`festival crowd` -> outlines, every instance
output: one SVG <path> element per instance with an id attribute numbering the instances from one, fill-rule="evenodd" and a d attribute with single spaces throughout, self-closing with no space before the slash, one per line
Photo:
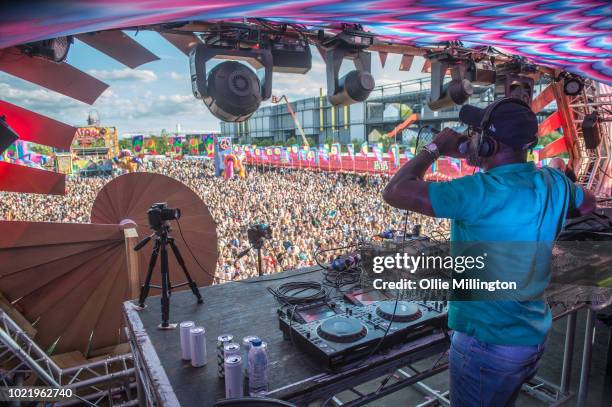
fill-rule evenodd
<path id="1" fill-rule="evenodd" d="M 363 176 L 359 175 L 284 169 L 249 169 L 245 179 L 237 178 L 230 180 L 215 176 L 211 162 L 183 160 L 158 160 L 145 163 L 142 170 L 164 174 L 179 180 L 194 190 L 209 208 L 217 226 L 219 256 L 216 273 L 217 282 L 251 277 L 257 275 L 257 254 L 254 249 L 238 260 L 238 254 L 249 247 L 247 232 L 249 226 L 258 223 L 266 223 L 272 227 L 272 238 L 266 242 L 262 250 L 263 267 L 266 274 L 294 268 L 310 266 L 320 262 L 328 262 L 348 250 L 326 250 L 350 245 L 362 239 L 369 239 L 386 230 L 404 230 L 405 213 L 386 204 L 380 194 L 387 181 L 386 176 L 374 175 Z M 89 213 L 98 192 L 112 178 L 108 177 L 68 177 L 65 196 L 57 196 L 0 192 L 0 218 L 10 220 L 75 222 L 89 222 Z M 410 213 L 408 217 L 408 230 L 412 230 L 413 225 L 420 224 L 424 235 L 448 235 L 449 222 Z"/>

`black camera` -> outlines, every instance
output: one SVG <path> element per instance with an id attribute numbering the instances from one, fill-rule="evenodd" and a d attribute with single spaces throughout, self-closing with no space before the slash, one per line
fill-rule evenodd
<path id="1" fill-rule="evenodd" d="M 249 241 L 252 246 L 256 246 L 263 243 L 262 239 L 272 239 L 272 231 L 269 225 L 263 223 L 259 223 L 250 226 L 247 230 L 247 235 Z"/>
<path id="2" fill-rule="evenodd" d="M 166 203 L 154 203 L 151 207 L 147 212 L 150 227 L 155 230 L 160 229 L 167 221 L 180 219 L 181 213 L 180 209 L 176 208 L 168 208 Z"/>

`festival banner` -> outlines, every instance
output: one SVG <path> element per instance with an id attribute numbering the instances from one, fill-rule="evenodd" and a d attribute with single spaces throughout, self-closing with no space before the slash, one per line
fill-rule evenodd
<path id="1" fill-rule="evenodd" d="M 379 145 L 373 145 L 372 148 L 376 160 L 380 162 L 383 161 L 383 154 L 381 149 Z"/>
<path id="2" fill-rule="evenodd" d="M 350 144 L 347 144 L 347 149 L 349 157 L 353 160 L 355 159 L 354 149 L 354 145 L 352 143 L 348 143 Z"/>
<path id="3" fill-rule="evenodd" d="M 277 156 L 281 156 L 281 147 L 277 147 L 279 146 L 275 147 L 274 148 L 274 155 Z"/>
<path id="4" fill-rule="evenodd" d="M 324 159 L 322 160 L 328 161 L 329 160 L 329 156 L 327 150 L 326 145 L 319 145 L 318 154 L 319 155 L 319 159 Z"/>
<path id="5" fill-rule="evenodd" d="M 331 147 L 331 156 L 335 156 L 338 161 L 341 161 L 341 144 L 339 143 L 333 143 Z"/>
<path id="6" fill-rule="evenodd" d="M 295 144 L 291 146 L 291 152 L 297 154 L 299 150 L 299 145 Z"/>
<path id="7" fill-rule="evenodd" d="M 133 151 L 137 154 L 139 154 L 143 152 L 144 135 L 137 135 L 132 137 L 132 143 Z"/>
<path id="8" fill-rule="evenodd" d="M 181 154 L 182 152 L 183 137 L 179 136 L 173 137 L 172 150 L 175 154 Z"/>
<path id="9" fill-rule="evenodd" d="M 190 136 L 192 137 L 189 137 L 190 155 L 199 155 L 199 151 L 200 137 L 198 136 Z"/>
<path id="10" fill-rule="evenodd" d="M 360 150 L 360 154 L 365 157 L 367 156 L 369 151 L 368 150 L 368 143 L 369 142 L 365 141 L 361 144 Z"/>
<path id="11" fill-rule="evenodd" d="M 154 138 L 150 137 L 145 139 L 145 147 L 148 153 L 149 152 L 155 152 L 156 148 L 156 142 Z"/>
<path id="12" fill-rule="evenodd" d="M 207 156 L 212 158 L 213 156 L 214 158 L 214 149 L 215 135 L 213 134 L 208 134 L 200 136 L 202 137 L 202 141 L 205 147 L 205 151 Z"/>

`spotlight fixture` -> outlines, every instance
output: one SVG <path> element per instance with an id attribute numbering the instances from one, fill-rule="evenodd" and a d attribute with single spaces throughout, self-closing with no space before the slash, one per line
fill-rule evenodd
<path id="1" fill-rule="evenodd" d="M 427 103 L 431 110 L 438 110 L 455 105 L 461 105 L 465 103 L 473 93 L 473 87 L 472 83 L 468 78 L 468 72 L 474 64 L 472 59 L 457 55 L 457 50 L 453 49 L 449 49 L 439 53 L 431 54 L 427 57 L 431 60 L 431 91 L 429 99 Z M 451 81 L 444 85 L 444 80 L 446 73 L 450 68 L 451 72 Z"/>
<path id="2" fill-rule="evenodd" d="M 190 69 L 193 95 L 198 99 L 202 99 L 213 115 L 221 120 L 228 122 L 241 122 L 248 119 L 257 109 L 262 101 L 270 98 L 271 94 L 273 62 L 272 52 L 267 48 L 261 46 L 258 30 L 231 26 L 232 29 L 220 27 L 215 32 L 214 38 L 206 38 L 207 43 L 197 45 L 190 51 Z M 207 73 L 206 63 L 213 58 L 232 59 L 216 66 Z M 243 60 L 249 64 L 255 69 L 265 69 L 262 82 L 256 73 L 246 65 L 234 60 Z"/>
<path id="3" fill-rule="evenodd" d="M 344 30 L 332 38 L 325 40 L 321 31 L 319 35 L 322 47 L 325 51 L 325 56 L 327 80 L 327 96 L 330 103 L 334 106 L 345 106 L 366 100 L 375 86 L 375 81 L 371 73 L 371 54 L 364 50 L 373 44 L 373 35 L 360 30 Z M 340 68 L 344 59 L 351 59 L 356 69 L 339 78 Z"/>
<path id="4" fill-rule="evenodd" d="M 533 96 L 535 81 L 534 76 L 538 75 L 535 65 L 528 63 L 521 57 L 515 57 L 510 61 L 497 66 L 496 85 L 495 89 L 496 97 L 511 97 L 521 99 L 527 104 L 531 104 Z"/>
<path id="5" fill-rule="evenodd" d="M 563 83 L 563 89 L 565 94 L 569 96 L 575 96 L 579 94 L 582 90 L 584 86 L 584 82 L 580 76 L 568 73 L 564 73 L 563 78 L 564 82 Z"/>
<path id="6" fill-rule="evenodd" d="M 64 36 L 62 37 L 34 42 L 18 46 L 19 49 L 25 54 L 29 56 L 36 56 L 48 59 L 58 63 L 66 60 L 70 47 L 73 42 L 72 36 Z"/>
<path id="7" fill-rule="evenodd" d="M 16 132 L 10 127 L 6 121 L 6 116 L 2 115 L 0 118 L 0 154 L 4 153 L 5 150 L 11 145 L 19 138 Z"/>

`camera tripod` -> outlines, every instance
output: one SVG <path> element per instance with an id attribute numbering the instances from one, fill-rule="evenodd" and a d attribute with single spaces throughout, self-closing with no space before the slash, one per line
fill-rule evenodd
<path id="1" fill-rule="evenodd" d="M 138 304 L 140 308 L 145 308 L 145 301 L 148 296 L 150 288 L 156 288 L 162 291 L 161 303 L 162 315 L 162 321 L 159 328 L 164 329 L 171 329 L 175 327 L 169 323 L 170 299 L 172 289 L 188 285 L 197 299 L 198 304 L 204 303 L 196 284 L 191 277 L 179 250 L 174 241 L 173 237 L 169 236 L 170 226 L 165 224 L 152 235 L 146 237 L 134 247 L 135 252 L 139 250 L 143 247 L 155 236 L 155 242 L 149 263 L 148 270 L 143 286 L 141 288 Z M 174 286 L 170 284 L 167 245 L 169 244 L 176 259 L 183 271 L 188 281 Z M 152 274 L 161 251 L 161 286 L 151 284 Z"/>

